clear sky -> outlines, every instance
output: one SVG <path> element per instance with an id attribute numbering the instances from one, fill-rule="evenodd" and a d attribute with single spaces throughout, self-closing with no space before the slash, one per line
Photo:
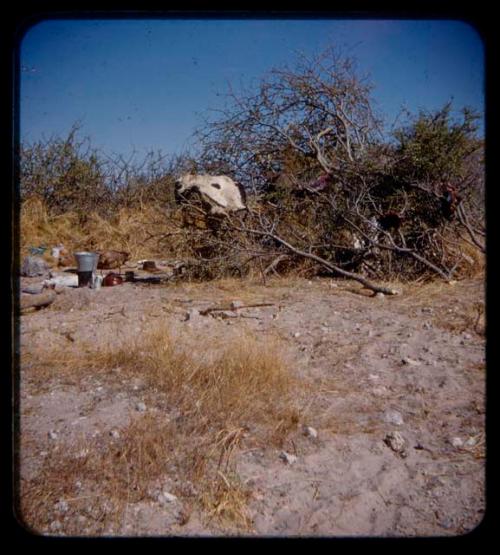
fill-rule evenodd
<path id="1" fill-rule="evenodd" d="M 82 124 L 82 134 L 90 136 L 93 145 L 110 153 L 127 154 L 134 148 L 140 152 L 161 150 L 165 154 L 181 153 L 189 148 L 191 135 L 206 109 L 218 107 L 229 82 L 236 86 L 258 80 L 273 67 L 292 63 L 297 50 L 306 54 L 318 53 L 335 44 L 358 60 L 360 73 L 369 73 L 375 88 L 373 95 L 378 110 L 391 123 L 404 105 L 415 113 L 419 108 L 432 109 L 441 107 L 452 98 L 455 110 L 467 105 L 484 112 L 484 53 L 481 38 L 471 26 L 460 21 L 400 20 L 184 20 L 139 20 L 49 20 L 41 22 L 28 30 L 20 45 L 21 74 L 20 105 L 21 141 L 32 141 L 55 134 L 64 136 L 78 119 Z"/>

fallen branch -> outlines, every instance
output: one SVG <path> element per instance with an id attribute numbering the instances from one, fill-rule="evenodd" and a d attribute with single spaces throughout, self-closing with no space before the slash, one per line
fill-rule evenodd
<path id="1" fill-rule="evenodd" d="M 39 294 L 21 294 L 20 303 L 21 311 L 29 308 L 35 308 L 40 309 L 44 307 L 49 306 L 57 298 L 57 294 L 54 290 L 50 289 L 43 292 Z"/>
<path id="2" fill-rule="evenodd" d="M 333 273 L 336 273 L 360 283 L 365 287 L 377 293 L 380 292 L 389 295 L 395 295 L 399 293 L 397 291 L 389 288 L 377 285 L 360 275 L 343 269 L 332 263 L 312 253 L 303 251 L 292 245 L 272 232 L 239 227 L 232 225 L 230 226 L 236 230 L 261 236 L 266 236 L 271 238 L 295 254 L 315 261 L 329 270 Z"/>
<path id="3" fill-rule="evenodd" d="M 249 308 L 274 306 L 274 303 L 256 303 L 258 304 L 253 304 L 238 306 L 233 306 L 231 305 L 227 307 L 210 307 L 206 309 L 199 311 L 200 315 L 205 316 L 213 312 L 223 311 L 236 311 L 242 309 Z"/>

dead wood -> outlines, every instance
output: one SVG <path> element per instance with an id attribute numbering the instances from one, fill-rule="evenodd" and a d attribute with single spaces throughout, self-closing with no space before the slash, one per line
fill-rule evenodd
<path id="1" fill-rule="evenodd" d="M 21 294 L 20 304 L 21 310 L 24 310 L 33 307 L 39 309 L 50 305 L 57 298 L 57 293 L 53 290 L 46 290 L 39 294 Z"/>
<path id="2" fill-rule="evenodd" d="M 271 238 L 283 246 L 291 252 L 299 256 L 313 260 L 332 272 L 354 280 L 360 283 L 368 289 L 372 290 L 375 294 L 379 292 L 389 295 L 395 295 L 399 293 L 396 290 L 375 284 L 359 274 L 345 270 L 313 253 L 304 251 L 292 245 L 271 231 L 237 227 L 231 224 L 232 228 L 239 231 L 261 236 L 265 236 Z"/>
<path id="3" fill-rule="evenodd" d="M 224 307 L 210 307 L 199 311 L 200 315 L 205 316 L 213 312 L 220 312 L 229 311 L 234 312 L 241 309 L 250 308 L 265 307 L 274 306 L 274 303 L 257 303 L 255 304 L 251 304 L 239 306 L 232 306 L 232 305 Z"/>

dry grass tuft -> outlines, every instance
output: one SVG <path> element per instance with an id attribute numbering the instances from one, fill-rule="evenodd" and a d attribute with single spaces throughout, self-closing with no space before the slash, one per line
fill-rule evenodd
<path id="1" fill-rule="evenodd" d="M 104 438 L 96 443 L 76 445 L 62 453 L 53 451 L 47 459 L 40 474 L 21 487 L 23 519 L 33 528 L 44 532 L 54 518 L 54 505 L 61 500 L 69 500 L 74 518 L 64 524 L 64 533 L 78 533 L 77 517 L 83 515 L 87 520 L 89 533 L 100 534 L 110 527 L 119 534 L 126 520 L 129 505 L 143 501 L 155 501 L 154 484 L 166 477 L 172 480 L 172 492 L 179 497 L 188 513 L 196 506 L 212 526 L 249 530 L 251 524 L 245 505 L 250 493 L 241 484 L 235 471 L 234 459 L 240 448 L 258 445 L 281 444 L 286 436 L 296 429 L 300 418 L 296 385 L 277 342 L 271 341 L 262 342 L 247 334 L 241 335 L 238 340 L 201 356 L 195 356 L 181 340 L 174 338 L 165 328 L 155 330 L 137 340 L 136 344 L 113 349 L 101 349 L 93 353 L 74 354 L 47 351 L 37 365 L 43 377 L 44 368 L 58 369 L 59 379 L 85 380 L 99 371 L 99 378 L 107 377 L 108 386 L 113 387 L 113 368 L 121 366 L 120 379 L 125 381 L 140 378 L 146 385 L 145 403 L 154 410 L 134 419 L 120 431 L 119 439 Z M 74 485 L 78 480 L 87 485 L 84 496 Z"/>

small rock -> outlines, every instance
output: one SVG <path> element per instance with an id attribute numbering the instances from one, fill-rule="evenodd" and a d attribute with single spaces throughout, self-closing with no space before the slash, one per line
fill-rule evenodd
<path id="1" fill-rule="evenodd" d="M 471 437 L 465 442 L 465 446 L 468 447 L 474 447 L 477 443 L 477 437 Z"/>
<path id="2" fill-rule="evenodd" d="M 41 457 L 44 457 L 48 455 L 48 452 L 46 451 L 41 451 L 40 454 Z"/>
<path id="3" fill-rule="evenodd" d="M 404 458 L 407 456 L 406 449 L 406 441 L 402 435 L 397 430 L 392 432 L 388 433 L 384 439 L 384 443 L 393 450 L 397 454 Z"/>
<path id="4" fill-rule="evenodd" d="M 432 308 L 428 307 L 422 307 L 421 310 L 422 313 L 426 313 L 431 314 L 435 311 Z"/>
<path id="5" fill-rule="evenodd" d="M 305 436 L 310 438 L 315 439 L 318 437 L 318 433 L 316 429 L 312 427 L 308 426 L 305 426 L 304 429 L 304 434 Z"/>
<path id="6" fill-rule="evenodd" d="M 384 415 L 384 420 L 389 423 L 400 426 L 404 424 L 404 421 L 402 416 L 399 412 L 395 411 L 387 411 Z"/>
<path id="7" fill-rule="evenodd" d="M 63 500 L 61 500 L 55 504 L 54 507 L 55 510 L 60 513 L 64 513 L 67 512 L 69 507 L 67 502 Z"/>
<path id="8" fill-rule="evenodd" d="M 404 357 L 401 362 L 405 365 L 420 366 L 421 364 L 420 362 L 412 359 L 408 357 Z"/>
<path id="9" fill-rule="evenodd" d="M 163 499 L 168 503 L 172 503 L 178 500 L 177 496 L 166 491 L 162 492 Z"/>
<path id="10" fill-rule="evenodd" d="M 57 433 L 51 430 L 51 431 L 48 432 L 48 437 L 53 440 L 57 439 Z"/>
<path id="11" fill-rule="evenodd" d="M 368 379 L 373 380 L 371 381 L 375 381 L 379 379 L 380 377 L 379 375 L 373 374 L 369 374 Z"/>
<path id="12" fill-rule="evenodd" d="M 439 525 L 444 528 L 446 529 L 450 529 L 454 527 L 454 524 L 452 520 L 448 518 L 443 518 L 443 519 L 439 521 Z"/>
<path id="13" fill-rule="evenodd" d="M 301 333 L 299 332 L 295 332 L 293 335 L 293 337 L 297 338 L 301 336 Z"/>
<path id="14" fill-rule="evenodd" d="M 321 329 L 322 332 L 326 333 L 330 331 L 330 329 L 326 326 L 322 326 Z"/>
<path id="15" fill-rule="evenodd" d="M 282 451 L 279 456 L 285 463 L 290 465 L 294 464 L 297 460 L 297 457 L 284 451 Z"/>
<path id="16" fill-rule="evenodd" d="M 142 412 L 146 411 L 146 407 L 145 403 L 141 402 L 140 402 L 136 404 L 136 409 L 138 412 Z"/>
<path id="17" fill-rule="evenodd" d="M 240 308 L 244 306 L 244 304 L 242 301 L 238 300 L 235 300 L 231 302 L 230 306 L 232 310 L 234 310 Z"/>
<path id="18" fill-rule="evenodd" d="M 458 448 L 462 447 L 464 443 L 462 439 L 458 437 L 455 437 L 451 439 L 450 442 L 453 447 Z"/>
<path id="19" fill-rule="evenodd" d="M 338 284 L 334 282 L 330 282 L 329 286 L 332 288 L 338 288 Z"/>
<path id="20" fill-rule="evenodd" d="M 110 432 L 110 436 L 116 439 L 118 439 L 120 436 L 119 432 L 117 431 L 119 430 L 111 430 Z"/>
<path id="21" fill-rule="evenodd" d="M 375 298 L 381 299 L 385 299 L 385 294 L 381 292 L 377 292 L 375 296 Z"/>
<path id="22" fill-rule="evenodd" d="M 433 327 L 431 323 L 427 322 L 426 321 L 423 325 L 423 328 L 428 330 L 433 328 L 431 327 Z"/>
<path id="23" fill-rule="evenodd" d="M 190 308 L 185 314 L 184 316 L 184 320 L 182 321 L 188 321 L 195 320 L 200 317 L 200 311 L 194 308 Z"/>
<path id="24" fill-rule="evenodd" d="M 52 521 L 49 527 L 51 531 L 57 531 L 61 529 L 62 527 L 62 523 L 59 521 Z"/>
<path id="25" fill-rule="evenodd" d="M 50 268 L 46 261 L 42 258 L 34 256 L 28 256 L 23 260 L 21 268 L 21 276 L 31 277 L 42 276 L 48 273 Z"/>
<path id="26" fill-rule="evenodd" d="M 377 387 L 372 390 L 372 393 L 377 396 L 382 396 L 386 394 L 387 394 L 388 391 L 386 387 L 382 386 L 378 387 Z"/>

